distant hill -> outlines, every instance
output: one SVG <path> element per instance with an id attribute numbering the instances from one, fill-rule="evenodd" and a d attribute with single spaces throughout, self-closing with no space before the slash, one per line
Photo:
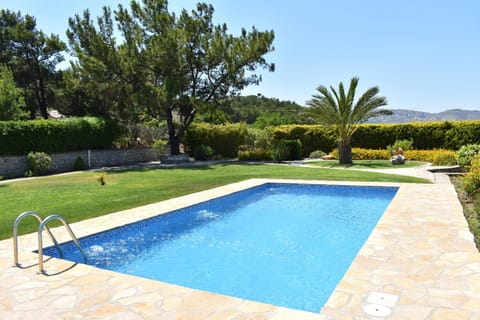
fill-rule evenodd
<path id="1" fill-rule="evenodd" d="M 397 110 L 392 110 L 394 115 L 386 116 L 382 116 L 370 119 L 367 123 L 402 123 L 418 121 L 431 121 L 464 120 L 475 120 L 480 119 L 480 110 L 472 110 L 452 109 L 437 113 L 424 112 L 406 109 L 399 109 Z"/>

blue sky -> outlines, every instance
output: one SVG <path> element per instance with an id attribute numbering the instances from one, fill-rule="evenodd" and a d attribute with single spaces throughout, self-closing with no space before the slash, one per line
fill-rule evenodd
<path id="1" fill-rule="evenodd" d="M 315 93 L 317 85 L 336 86 L 342 80 L 346 85 L 354 75 L 360 78 L 359 90 L 363 91 L 373 86 L 379 86 L 381 95 L 386 96 L 392 109 L 405 108 L 431 112 L 437 112 L 453 108 L 480 109 L 480 0 L 424 0 L 420 1 L 350 0 L 339 1 L 309 0 L 286 1 L 280 0 L 206 0 L 215 7 L 215 23 L 226 23 L 233 34 L 237 34 L 242 27 L 249 29 L 253 26 L 260 30 L 275 30 L 275 51 L 267 56 L 267 60 L 276 64 L 276 72 L 263 74 L 263 81 L 260 85 L 247 88 L 243 94 L 261 94 L 265 96 L 294 101 L 302 105 Z M 116 9 L 118 2 L 128 6 L 129 0 L 87 0 L 77 1 L 55 0 L 0 0 L 0 8 L 13 10 L 36 16 L 38 28 L 45 32 L 58 34 L 66 41 L 65 32 L 68 18 L 88 7 L 94 17 L 99 15 L 104 4 Z M 198 1 L 183 0 L 171 1 L 169 5 L 170 9 L 177 12 L 183 8 L 191 10 Z"/>

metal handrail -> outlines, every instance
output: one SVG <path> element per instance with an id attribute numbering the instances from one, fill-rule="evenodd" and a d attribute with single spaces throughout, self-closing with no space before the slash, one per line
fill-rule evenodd
<path id="1" fill-rule="evenodd" d="M 69 225 L 63 217 L 59 215 L 50 215 L 41 222 L 38 231 L 38 245 L 39 267 L 39 272 L 42 273 L 44 272 L 43 267 L 43 240 L 42 233 L 43 229 L 49 221 L 56 220 L 60 220 L 69 233 L 73 241 L 83 255 L 85 263 L 87 263 L 87 257 L 79 242 Z"/>
<path id="2" fill-rule="evenodd" d="M 18 261 L 18 226 L 20 222 L 24 218 L 28 216 L 34 216 L 38 221 L 40 224 L 42 221 L 41 216 L 36 212 L 32 211 L 28 211 L 19 215 L 16 219 L 13 226 L 13 236 L 14 258 L 14 265 L 19 267 L 20 265 Z M 63 259 L 64 254 L 62 249 L 48 227 L 46 227 L 46 229 L 55 246 L 59 251 L 60 255 Z"/>

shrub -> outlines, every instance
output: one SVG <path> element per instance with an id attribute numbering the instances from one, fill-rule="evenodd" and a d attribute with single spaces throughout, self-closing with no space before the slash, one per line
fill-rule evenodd
<path id="1" fill-rule="evenodd" d="M 195 150 L 197 146 L 202 145 L 209 146 L 214 149 L 217 154 L 225 158 L 236 158 L 240 146 L 245 144 L 245 140 L 247 135 L 247 128 L 245 124 L 236 124 L 216 125 L 201 123 L 197 123 L 191 125 L 187 131 L 184 141 L 187 148 L 190 152 Z"/>
<path id="2" fill-rule="evenodd" d="M 480 144 L 468 144 L 464 146 L 463 146 L 457 151 L 456 156 L 457 163 L 462 167 L 467 169 L 470 165 L 472 160 L 476 155 L 480 153 Z"/>
<path id="3" fill-rule="evenodd" d="M 272 156 L 274 161 L 280 161 L 297 160 L 302 159 L 302 146 L 300 140 L 281 140 L 274 144 Z"/>
<path id="4" fill-rule="evenodd" d="M 80 157 L 81 156 L 77 157 L 73 165 L 73 170 L 77 171 L 82 170 L 84 170 L 88 168 L 88 167 L 84 160 Z"/>
<path id="5" fill-rule="evenodd" d="M 130 124 L 123 126 L 119 128 L 120 134 L 113 142 L 114 147 L 119 148 L 150 147 L 154 147 L 155 141 L 166 138 L 168 135 L 168 131 L 166 121 L 151 120 L 145 119 L 144 122 L 136 124 Z"/>
<path id="6" fill-rule="evenodd" d="M 313 159 L 317 159 L 321 158 L 327 154 L 321 150 L 316 150 L 312 152 L 311 152 L 309 156 L 309 158 Z"/>
<path id="7" fill-rule="evenodd" d="M 440 154 L 444 154 L 440 157 L 445 157 L 454 156 L 455 152 L 451 150 L 440 149 L 436 149 L 434 150 L 408 150 L 404 152 L 404 156 L 406 160 L 415 161 L 420 161 L 434 163 L 435 161 L 435 157 L 439 155 Z"/>
<path id="8" fill-rule="evenodd" d="M 389 159 L 389 156 L 387 150 L 369 149 L 356 148 L 352 148 L 352 160 L 384 160 Z M 336 159 L 338 159 L 338 149 L 334 149 L 330 154 L 332 156 Z"/>
<path id="9" fill-rule="evenodd" d="M 208 160 L 212 158 L 214 156 L 215 152 L 210 146 L 203 145 L 199 145 L 195 148 L 194 152 L 194 156 L 195 160 Z"/>
<path id="10" fill-rule="evenodd" d="M 100 174 L 95 177 L 97 182 L 102 186 L 106 185 L 106 172 L 101 172 Z"/>
<path id="11" fill-rule="evenodd" d="M 168 144 L 168 141 L 160 139 L 155 139 L 152 146 L 155 151 L 158 155 L 164 155 Z"/>
<path id="12" fill-rule="evenodd" d="M 451 166 L 457 164 L 457 162 L 455 154 L 453 151 L 441 150 L 443 151 L 436 151 L 436 153 L 433 158 L 432 164 L 436 165 L 445 166 Z"/>
<path id="13" fill-rule="evenodd" d="M 33 176 L 41 175 L 45 174 L 49 169 L 51 161 L 51 157 L 47 154 L 43 152 L 30 152 L 27 156 L 27 174 L 25 175 L 35 175 Z"/>
<path id="14" fill-rule="evenodd" d="M 240 148 L 240 150 L 252 150 L 263 149 L 268 150 L 272 148 L 272 137 L 271 130 L 267 129 L 249 128 L 251 127 L 247 128 L 247 132 L 244 143 Z"/>
<path id="15" fill-rule="evenodd" d="M 352 159 L 357 160 L 385 160 L 389 158 L 388 152 L 385 150 L 372 149 L 352 148 Z"/>
<path id="16" fill-rule="evenodd" d="M 238 154 L 238 159 L 242 161 L 268 161 L 272 160 L 272 152 L 271 150 L 259 149 L 252 149 L 254 150 L 249 150 L 239 151 Z"/>
<path id="17" fill-rule="evenodd" d="M 436 150 L 408 150 L 404 152 L 404 156 L 406 160 L 413 161 L 419 161 L 435 163 L 435 157 L 439 163 L 446 163 L 443 165 L 447 165 L 447 158 L 450 164 L 454 160 L 455 152 L 450 150 L 438 149 Z M 387 150 L 383 149 L 372 149 L 352 148 L 352 156 L 353 160 L 388 160 L 390 156 Z M 334 149 L 330 154 L 336 159 L 338 159 L 338 150 Z M 452 163 L 455 164 L 455 161 Z"/>
<path id="18" fill-rule="evenodd" d="M 463 179 L 462 183 L 465 190 L 468 194 L 472 194 L 478 192 L 480 189 L 480 154 L 476 154 L 472 159 L 470 164 L 469 171 L 468 171 Z"/>
<path id="19" fill-rule="evenodd" d="M 392 156 L 395 151 L 401 148 L 404 152 L 405 151 L 412 149 L 413 143 L 413 139 L 405 139 L 403 140 L 396 140 L 394 144 L 392 145 L 394 146 L 390 145 L 387 146 L 387 150 L 389 154 L 389 156 Z"/>

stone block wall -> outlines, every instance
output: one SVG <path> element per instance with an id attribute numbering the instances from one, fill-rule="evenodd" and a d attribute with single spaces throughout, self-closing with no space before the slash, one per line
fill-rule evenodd
<path id="1" fill-rule="evenodd" d="M 72 171 L 74 163 L 78 157 L 81 157 L 90 168 L 99 168 L 109 166 L 116 166 L 127 165 L 158 160 L 158 156 L 154 150 L 150 148 L 137 148 L 133 149 L 103 150 L 89 150 L 52 154 L 50 155 L 52 159 L 50 167 L 50 171 L 55 173 Z M 26 164 L 27 156 L 7 156 L 5 157 L 0 157 L 0 175 L 5 178 L 20 177 L 24 176 L 27 166 Z"/>

